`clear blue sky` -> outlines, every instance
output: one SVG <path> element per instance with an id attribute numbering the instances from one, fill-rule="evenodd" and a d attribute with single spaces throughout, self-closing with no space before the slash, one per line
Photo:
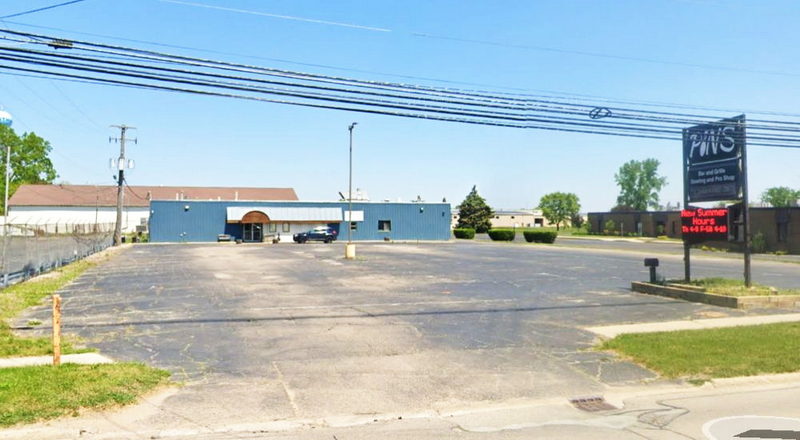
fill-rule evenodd
<path id="1" fill-rule="evenodd" d="M 421 1 L 117 0 L 88 0 L 71 5 L 9 19 L 0 24 L 12 29 L 293 70 L 366 79 L 503 92 L 583 94 L 625 100 L 662 102 L 723 108 L 728 116 L 760 110 L 800 114 L 799 1 L 700 0 L 602 1 L 589 0 Z M 372 199 L 443 199 L 458 205 L 473 185 L 495 208 L 531 208 L 543 194 L 555 191 L 575 192 L 585 211 L 606 210 L 614 205 L 618 190 L 612 177 L 621 164 L 632 159 L 658 158 L 669 184 L 661 194 L 662 203 L 682 200 L 679 142 L 463 125 L 224 99 L 62 82 L 1 74 L 0 105 L 13 114 L 17 132 L 33 131 L 51 141 L 59 181 L 77 184 L 113 184 L 108 163 L 119 147 L 106 141 L 117 134 L 109 124 L 135 125 L 139 143 L 128 148 L 137 168 L 127 175 L 130 185 L 241 186 L 294 187 L 302 200 L 332 200 L 347 187 L 347 126 L 355 120 L 354 186 L 365 189 Z M 800 187 L 800 149 L 753 147 L 749 149 L 751 200 L 769 186 Z M 58 0 L 5 0 L 0 7 L 0 16 L 54 4 Z M 218 53 L 150 46 L 116 37 L 210 50 Z M 497 42 L 485 45 L 463 39 Z"/>

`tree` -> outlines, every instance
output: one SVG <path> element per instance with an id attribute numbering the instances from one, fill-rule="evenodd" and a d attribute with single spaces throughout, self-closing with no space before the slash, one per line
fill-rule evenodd
<path id="1" fill-rule="evenodd" d="M 542 211 L 545 218 L 551 223 L 555 223 L 558 231 L 560 229 L 560 224 L 568 220 L 577 215 L 580 209 L 579 199 L 575 194 L 571 193 L 554 192 L 543 196 L 540 200 L 539 207 Z"/>
<path id="2" fill-rule="evenodd" d="M 491 227 L 491 217 L 494 215 L 492 209 L 487 205 L 485 200 L 477 194 L 476 186 L 474 186 L 461 204 L 457 206 L 459 213 L 459 219 L 457 224 L 457 228 L 470 228 L 474 229 L 479 233 L 486 233 Z"/>
<path id="3" fill-rule="evenodd" d="M 616 213 L 625 212 L 633 212 L 638 211 L 632 207 L 631 206 L 618 204 L 610 209 L 610 212 Z"/>
<path id="4" fill-rule="evenodd" d="M 622 165 L 614 177 L 617 184 L 620 188 L 620 194 L 617 199 L 617 205 L 629 206 L 638 211 L 646 211 L 648 207 L 659 208 L 659 192 L 667 183 L 667 179 L 658 175 L 658 167 L 661 163 L 656 159 L 650 158 L 642 161 L 632 160 Z"/>
<path id="5" fill-rule="evenodd" d="M 788 187 L 771 187 L 764 191 L 761 197 L 762 201 L 774 207 L 784 207 L 797 206 L 797 202 L 800 197 L 800 190 L 794 190 Z"/>
<path id="6" fill-rule="evenodd" d="M 7 146 L 11 147 L 9 187 L 9 198 L 20 185 L 27 183 L 53 183 L 57 175 L 52 163 L 49 158 L 49 154 L 52 148 L 48 142 L 34 133 L 26 133 L 19 137 L 9 126 L 0 125 L 0 157 L 3 171 L 6 159 Z M 5 173 L 0 179 L 0 194 L 4 194 L 5 188 Z"/>

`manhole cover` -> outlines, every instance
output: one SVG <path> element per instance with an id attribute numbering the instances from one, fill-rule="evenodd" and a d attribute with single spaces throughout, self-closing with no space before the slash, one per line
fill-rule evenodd
<path id="1" fill-rule="evenodd" d="M 597 396 L 591 396 L 593 397 L 577 398 L 570 399 L 570 403 L 574 405 L 575 407 L 584 411 L 591 412 L 597 412 L 602 411 L 613 410 L 618 409 L 607 402 L 603 397 Z"/>

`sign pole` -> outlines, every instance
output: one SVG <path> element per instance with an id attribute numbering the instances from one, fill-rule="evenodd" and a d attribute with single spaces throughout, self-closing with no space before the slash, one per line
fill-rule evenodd
<path id="1" fill-rule="evenodd" d="M 745 286 L 749 288 L 752 284 L 751 273 L 751 228 L 748 191 L 747 167 L 746 144 L 746 131 L 745 115 L 741 115 L 740 119 L 742 139 L 741 162 L 742 184 L 742 194 L 744 233 L 744 278 Z"/>
<path id="2" fill-rule="evenodd" d="M 687 151 L 685 147 L 683 149 L 683 161 L 682 165 L 684 182 L 683 186 L 684 190 L 684 196 L 683 200 L 684 205 L 683 210 L 689 210 L 689 199 L 688 192 L 689 184 L 688 161 Z M 684 251 L 684 269 L 685 275 L 684 280 L 687 284 L 691 281 L 690 256 L 690 244 L 682 232 L 682 236 Z M 683 128 L 683 144 L 685 145 L 687 141 L 687 130 Z"/>

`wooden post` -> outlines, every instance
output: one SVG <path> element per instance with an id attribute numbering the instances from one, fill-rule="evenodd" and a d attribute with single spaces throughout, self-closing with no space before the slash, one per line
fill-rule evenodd
<path id="1" fill-rule="evenodd" d="M 61 362 L 61 296 L 56 294 L 52 296 L 53 303 L 52 310 L 52 322 L 53 356 L 53 366 L 59 366 Z"/>

